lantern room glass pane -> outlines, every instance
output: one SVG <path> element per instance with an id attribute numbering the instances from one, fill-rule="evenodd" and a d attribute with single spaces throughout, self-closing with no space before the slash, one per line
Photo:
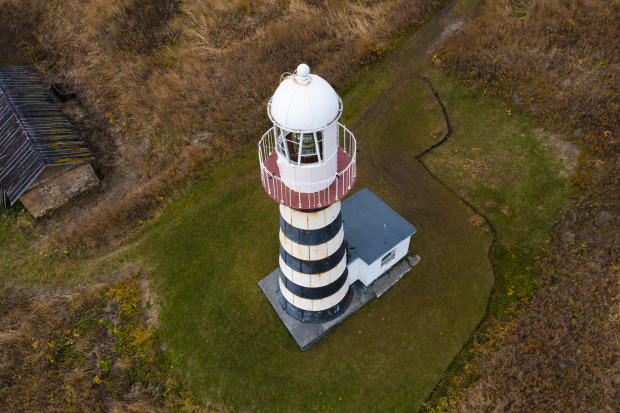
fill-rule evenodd
<path id="1" fill-rule="evenodd" d="M 314 137 L 312 133 L 292 133 L 293 151 L 297 154 L 303 157 L 316 155 L 316 151 Z"/>
<path id="2" fill-rule="evenodd" d="M 282 143 L 288 147 L 289 162 L 307 164 L 318 163 L 323 161 L 323 135 L 322 131 L 311 133 L 303 133 L 282 131 L 283 140 Z"/>
<path id="3" fill-rule="evenodd" d="M 284 156 L 286 156 L 286 151 L 284 146 L 285 144 L 284 136 L 283 132 L 280 128 L 276 127 L 275 128 L 276 148 L 279 153 Z"/>
<path id="4" fill-rule="evenodd" d="M 318 152 L 320 155 L 320 160 L 323 161 L 324 161 L 323 141 L 323 132 L 321 131 L 317 131 L 319 132 L 315 132 L 316 136 L 316 140 L 318 144 Z"/>

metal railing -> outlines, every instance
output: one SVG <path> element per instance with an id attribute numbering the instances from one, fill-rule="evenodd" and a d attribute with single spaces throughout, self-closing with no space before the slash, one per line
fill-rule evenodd
<path id="1" fill-rule="evenodd" d="M 274 200 L 290 207 L 307 209 L 318 208 L 329 205 L 339 200 L 348 193 L 355 181 L 357 176 L 356 163 L 356 141 L 354 135 L 343 125 L 338 122 L 337 135 L 337 146 L 342 149 L 348 161 L 346 165 L 338 165 L 342 167 L 333 177 L 320 181 L 312 181 L 312 185 L 325 188 L 312 192 L 299 192 L 291 189 L 299 186 L 300 182 L 292 180 L 285 180 L 278 176 L 266 166 L 266 161 L 270 160 L 269 165 L 277 165 L 276 139 L 275 126 L 268 130 L 261 139 L 258 145 L 258 150 L 261 173 L 261 180 L 265 189 Z"/>

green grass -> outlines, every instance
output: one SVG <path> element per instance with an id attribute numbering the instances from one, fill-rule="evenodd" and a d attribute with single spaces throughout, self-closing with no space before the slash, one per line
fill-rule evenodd
<path id="1" fill-rule="evenodd" d="M 414 157 L 436 141 L 430 134 L 436 127 L 446 131 L 440 109 L 428 87 L 414 75 L 432 73 L 427 65 L 402 52 L 371 68 L 363 79 L 343 96 L 346 111 L 342 121 L 355 132 L 360 150 L 358 189 L 369 187 L 418 228 L 410 249 L 423 256 L 421 263 L 383 297 L 370 303 L 307 351 L 301 353 L 256 284 L 277 266 L 277 205 L 261 190 L 254 151 L 234 163 L 223 164 L 172 207 L 144 234 L 144 243 L 163 302 L 162 315 L 163 335 L 169 347 L 179 355 L 192 386 L 207 400 L 229 407 L 274 410 L 329 410 L 354 411 L 363 406 L 368 410 L 416 410 L 484 315 L 493 278 L 487 252 L 492 237 L 486 225 L 472 226 L 469 221 L 474 214 L 456 196 L 431 177 Z M 541 191 L 560 205 L 564 181 L 556 179 L 558 162 L 533 139 L 532 124 L 516 116 L 506 117 L 500 104 L 480 96 L 446 77 L 436 74 L 432 78 L 441 94 L 445 94 L 455 127 L 454 142 L 459 142 L 470 131 L 477 134 L 477 146 L 488 152 L 496 144 L 492 137 L 499 131 L 505 134 L 525 133 L 529 139 L 501 141 L 506 150 L 538 155 L 522 157 L 520 166 L 527 167 L 518 197 L 524 205 L 537 203 Z M 526 211 L 511 203 L 511 216 L 491 215 L 499 220 L 500 237 L 520 245 L 539 242 L 548 231 L 548 222 L 558 208 L 542 209 L 537 217 L 521 216 Z M 479 185 L 469 174 L 446 175 L 434 157 L 430 165 L 454 190 L 478 186 L 483 195 L 500 183 L 498 194 L 514 190 L 512 174 L 486 175 Z M 500 118 L 494 123 L 487 123 L 489 118 L 480 116 L 481 108 Z M 496 158 L 498 168 L 513 158 Z M 522 290 L 506 281 L 506 290 Z M 472 190 L 463 195 L 473 202 Z M 471 126 L 460 119 L 470 119 Z"/>
<path id="2" fill-rule="evenodd" d="M 567 177 L 562 172 L 572 169 L 577 159 L 561 160 L 554 152 L 552 144 L 546 148 L 542 141 L 548 138 L 548 134 L 536 130 L 536 126 L 532 120 L 518 112 L 512 112 L 505 106 L 437 70 L 429 71 L 431 80 L 444 101 L 455 132 L 445 144 L 426 155 L 423 160 L 438 177 L 447 183 L 493 222 L 498 234 L 498 241 L 491 256 L 497 276 L 494 292 L 490 299 L 489 314 L 473 339 L 457 357 L 451 368 L 444 376 L 436 392 L 427 405 L 427 411 L 451 411 L 458 407 L 448 405 L 460 399 L 457 395 L 476 382 L 478 375 L 475 362 L 481 344 L 493 348 L 497 346 L 498 337 L 502 337 L 501 322 L 516 313 L 516 309 L 528 301 L 537 289 L 540 270 L 537 254 L 552 232 L 552 224 L 570 191 Z"/>
<path id="3" fill-rule="evenodd" d="M 38 231 L 42 223 L 35 225 L 32 219 L 21 205 L 18 203 L 12 207 L 6 209 L 0 208 L 0 283 L 6 287 L 14 286 L 50 289 L 70 289 L 80 285 L 107 281 L 129 271 L 135 272 L 137 267 L 141 264 L 134 253 L 126 246 L 90 256 L 74 256 L 71 251 L 58 246 L 58 250 L 63 252 L 59 254 L 55 254 L 36 249 L 35 246 L 39 236 Z"/>
<path id="4" fill-rule="evenodd" d="M 162 314 L 163 335 L 169 347 L 181 356 L 192 386 L 208 400 L 239 408 L 289 409 L 298 411 L 330 409 L 350 411 L 363 404 L 372 410 L 414 409 L 418 406 L 477 322 L 484 309 L 491 282 L 490 265 L 485 259 L 490 236 L 481 230 L 472 231 L 467 223 L 468 211 L 440 186 L 432 198 L 446 209 L 434 217 L 432 223 L 420 223 L 416 249 L 423 257 L 422 263 L 395 287 L 380 299 L 370 303 L 306 352 L 301 352 L 259 289 L 257 282 L 277 267 L 277 206 L 264 192 L 258 181 L 258 172 L 252 151 L 246 160 L 224 165 L 167 211 L 144 236 L 144 244 L 163 303 Z M 439 231 L 419 230 L 427 226 L 440 226 L 443 233 L 461 241 L 457 243 L 430 241 Z M 469 242 L 466 254 L 459 246 Z"/>
<path id="5" fill-rule="evenodd" d="M 510 112 L 495 100 L 479 94 L 476 90 L 461 85 L 436 70 L 432 77 L 433 82 L 445 103 L 455 131 L 449 141 L 424 157 L 424 161 L 443 181 L 455 183 L 453 188 L 491 219 L 498 231 L 500 241 L 510 248 L 540 246 L 549 237 L 552 221 L 557 215 L 567 194 L 567 178 L 561 176 L 562 160 L 555 155 L 552 148 L 545 148 L 535 132 L 536 127 L 531 119 L 518 112 Z M 568 163 L 574 163 L 577 159 L 569 159 Z"/>
<path id="6" fill-rule="evenodd" d="M 410 249 L 422 256 L 422 262 L 385 295 L 367 305 L 304 353 L 300 351 L 256 284 L 277 266 L 277 206 L 261 188 L 254 150 L 238 161 L 220 165 L 210 176 L 172 206 L 143 234 L 143 245 L 163 303 L 161 316 L 163 336 L 169 348 L 179 355 L 192 387 L 207 400 L 232 408 L 300 411 L 315 410 L 357 411 L 362 406 L 367 410 L 414 410 L 419 407 L 483 315 L 493 279 L 487 252 L 492 236 L 484 226 L 473 228 L 468 221 L 473 213 L 447 189 L 430 176 L 414 157 L 436 140 L 430 134 L 431 130 L 445 127 L 439 107 L 428 87 L 408 71 L 408 75 L 386 76 L 408 60 L 406 55 L 396 55 L 372 69 L 365 78 L 343 97 L 346 111 L 343 121 L 355 131 L 360 149 L 358 189 L 369 187 L 418 228 Z M 366 102 L 363 107 L 352 104 L 359 101 Z"/>
<path id="7" fill-rule="evenodd" d="M 68 261 L 67 257 L 49 256 L 39 253 L 31 248 L 31 244 L 35 241 L 38 235 L 32 224 L 34 221 L 30 219 L 22 206 L 18 204 L 7 209 L 0 209 L 0 280 L 9 286 L 15 283 L 31 285 L 53 283 L 59 275 L 71 277 L 72 267 L 63 265 Z"/>

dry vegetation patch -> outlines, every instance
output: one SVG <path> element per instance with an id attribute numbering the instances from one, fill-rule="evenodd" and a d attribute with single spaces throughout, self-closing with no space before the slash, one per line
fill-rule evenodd
<path id="1" fill-rule="evenodd" d="M 162 0 L 19 1 L 7 0 L 0 3 L 0 27 L 8 28 L 10 48 L 1 49 L 0 62 L 33 64 L 47 81 L 58 82 L 76 94 L 83 116 L 75 116 L 80 131 L 99 157 L 99 170 L 106 175 L 103 185 L 83 202 L 80 210 L 60 211 L 52 222 L 64 222 L 55 233 L 43 238 L 42 245 L 52 251 L 56 245 L 70 245 L 74 251 L 92 248 L 115 240 L 157 211 L 160 197 L 189 179 L 210 161 L 229 158 L 240 149 L 257 140 L 267 126 L 263 108 L 281 73 L 293 69 L 303 60 L 335 86 L 345 84 L 358 66 L 377 57 L 390 41 L 417 23 L 441 4 L 440 0 L 329 1 L 279 0 L 190 1 Z"/>
<path id="2" fill-rule="evenodd" d="M 484 3 L 478 16 L 458 33 L 441 54 L 441 61 L 453 67 L 462 78 L 481 82 L 485 90 L 502 97 L 514 107 L 527 112 L 582 141 L 587 132 L 594 139 L 606 131 L 614 133 L 604 140 L 593 144 L 603 150 L 615 139 L 617 145 L 619 120 L 620 56 L 618 52 L 618 40 L 620 36 L 620 1 L 573 0 L 489 0 Z"/>
<path id="3" fill-rule="evenodd" d="M 618 317 L 618 297 L 620 293 L 620 275 L 613 262 L 617 263 L 617 258 L 611 260 L 605 247 L 589 243 L 567 245 L 557 240 L 549 247 L 551 254 L 543 260 L 543 287 L 530 306 L 502 332 L 504 339 L 499 348 L 492 351 L 485 349 L 479 361 L 483 367 L 479 372 L 480 379 L 464 396 L 457 410 L 474 412 L 489 411 L 619 411 L 620 367 L 617 362 L 620 338 L 620 321 Z"/>
<path id="4" fill-rule="evenodd" d="M 475 336 L 467 354 L 460 355 L 459 367 L 446 377 L 426 408 L 430 411 L 619 411 L 619 358 L 620 236 L 620 128 L 617 92 L 620 86 L 620 56 L 617 51 L 620 34 L 620 1 L 568 0 L 487 0 L 479 13 L 445 48 L 440 56 L 442 64 L 447 63 L 463 81 L 476 84 L 482 93 L 490 93 L 503 98 L 507 107 L 528 112 L 552 130 L 563 132 L 582 150 L 577 166 L 568 165 L 564 172 L 572 176 L 573 196 L 554 225 L 555 235 L 538 254 L 540 291 L 531 299 L 520 300 L 521 309 L 492 318 Z M 574 148 L 551 133 L 545 143 L 562 157 L 570 158 Z"/>
<path id="5" fill-rule="evenodd" d="M 178 409 L 185 411 L 208 411 L 199 407 L 196 400 L 178 379 L 174 371 L 175 359 L 161 349 L 155 326 L 148 323 L 147 310 L 151 305 L 143 291 L 143 283 L 133 276 L 111 285 L 102 285 L 68 295 L 36 294 L 14 289 L 0 289 L 0 405 L 8 411 L 51 411 L 74 412 L 109 411 L 138 412 Z"/>

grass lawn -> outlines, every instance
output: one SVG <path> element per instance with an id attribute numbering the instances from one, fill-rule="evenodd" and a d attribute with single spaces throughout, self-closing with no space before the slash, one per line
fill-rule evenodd
<path id="1" fill-rule="evenodd" d="M 38 238 L 37 227 L 32 225 L 32 219 L 19 203 L 14 206 L 6 209 L 0 208 L 0 282 L 6 287 L 24 287 L 41 288 L 47 291 L 54 289 L 64 290 L 74 288 L 76 285 L 108 281 L 112 277 L 136 267 L 136 262 L 131 262 L 126 247 L 109 251 L 95 256 L 74 258 L 69 250 L 65 250 L 67 254 L 57 255 L 49 255 L 32 247 Z"/>
<path id="2" fill-rule="evenodd" d="M 308 410 L 353 410 L 363 404 L 370 409 L 416 409 L 427 394 L 484 312 L 492 278 L 486 253 L 490 240 L 490 234 L 468 225 L 469 211 L 420 169 L 409 169 L 419 175 L 428 193 L 421 196 L 415 193 L 390 202 L 419 228 L 413 248 L 424 257 L 421 264 L 382 298 L 370 303 L 306 352 L 301 352 L 257 286 L 257 282 L 277 266 L 277 206 L 264 192 L 257 180 L 257 169 L 251 152 L 248 159 L 225 165 L 169 209 L 144 236 L 143 250 L 153 265 L 153 275 L 163 302 L 162 315 L 163 334 L 170 348 L 180 356 L 193 387 L 208 400 L 240 408 Z M 394 185 L 378 191 L 385 198 L 397 195 L 400 185 Z"/>
<path id="3" fill-rule="evenodd" d="M 536 127 L 529 117 L 498 104 L 496 100 L 482 96 L 478 91 L 463 86 L 439 71 L 430 71 L 430 77 L 445 104 L 455 132 L 446 143 L 424 156 L 423 161 L 435 174 L 492 221 L 498 233 L 498 242 L 491 256 L 498 276 L 494 297 L 491 299 L 490 314 L 502 319 L 518 299 L 530 296 L 537 288 L 538 273 L 537 252 L 551 234 L 553 223 L 571 189 L 568 185 L 568 177 L 577 163 L 578 150 L 560 137 Z"/>
<path id="4" fill-rule="evenodd" d="M 453 135 L 447 142 L 424 157 L 424 161 L 443 181 L 454 183 L 453 188 L 490 218 L 498 231 L 500 241 L 508 247 L 528 247 L 541 245 L 550 233 L 550 224 L 559 211 L 568 190 L 567 185 L 568 172 L 576 165 L 577 153 L 570 143 L 548 137 L 550 133 L 536 128 L 532 120 L 520 113 L 498 105 L 495 100 L 481 96 L 477 91 L 462 86 L 438 71 L 433 71 L 431 78 L 447 108 L 454 131 Z M 568 153 L 568 159 L 562 160 L 557 153 Z M 543 146 L 543 142 L 552 142 L 548 147 Z"/>
<path id="5" fill-rule="evenodd" d="M 256 284 L 277 266 L 277 206 L 260 187 L 256 154 L 250 150 L 243 159 L 223 165 L 165 212 L 144 234 L 142 243 L 161 296 L 163 336 L 168 345 L 180 357 L 191 384 L 206 399 L 227 407 L 274 410 L 360 410 L 415 410 L 426 397 L 484 313 L 493 278 L 487 252 L 492 236 L 484 226 L 474 227 L 468 223 L 473 213 L 455 196 L 426 172 L 415 156 L 438 138 L 431 131 L 446 128 L 438 105 L 428 86 L 413 75 L 389 76 L 412 60 L 400 52 L 379 65 L 343 96 L 346 114 L 342 120 L 355 131 L 360 149 L 358 190 L 367 186 L 417 227 L 411 249 L 422 256 L 422 262 L 382 298 L 371 302 L 306 352 L 300 351 Z M 367 102 L 364 107 L 354 105 L 358 101 Z"/>

